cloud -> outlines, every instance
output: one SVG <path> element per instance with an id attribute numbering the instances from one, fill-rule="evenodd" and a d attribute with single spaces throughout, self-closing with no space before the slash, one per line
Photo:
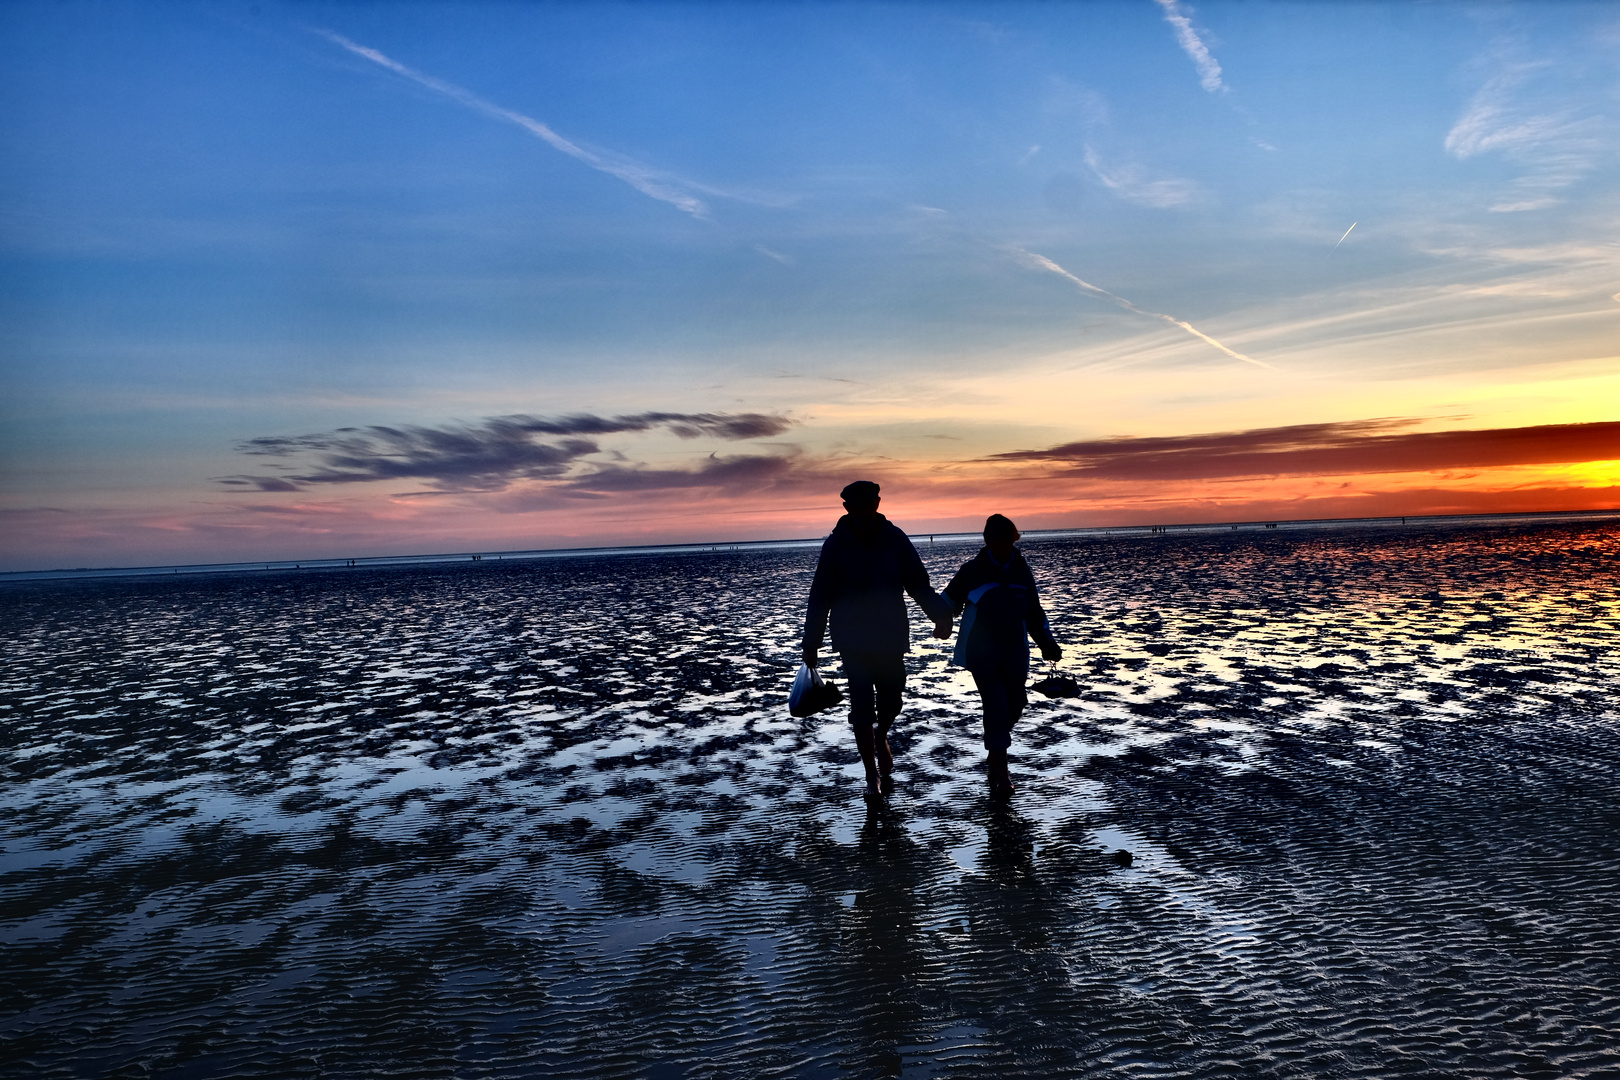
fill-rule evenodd
<path id="1" fill-rule="evenodd" d="M 277 477 L 239 474 L 234 476 L 217 478 L 216 482 L 228 487 L 249 488 L 264 492 L 288 492 L 304 490 L 302 485 Z"/>
<path id="2" fill-rule="evenodd" d="M 1104 297 L 1132 312 L 1162 321 L 1177 327 L 1226 354 L 1249 364 L 1270 370 L 1275 370 L 1271 365 L 1235 351 L 1188 323 L 1168 315 L 1143 309 L 1127 300 L 1079 278 L 1066 270 L 1047 257 L 1017 248 L 1016 253 L 1027 265 L 1054 273 L 1072 282 L 1087 292 Z"/>
<path id="3" fill-rule="evenodd" d="M 1138 166 L 1130 165 L 1110 169 L 1105 167 L 1096 151 L 1088 144 L 1085 148 L 1085 162 L 1102 184 L 1120 197 L 1130 202 L 1161 209 L 1187 204 L 1198 197 L 1198 188 L 1194 182 L 1177 178 L 1150 180 Z"/>
<path id="4" fill-rule="evenodd" d="M 1114 162 L 1107 161 L 1098 146 L 1108 147 L 1112 142 L 1112 124 L 1107 100 L 1095 90 L 1057 78 L 1049 80 L 1047 108 L 1067 120 L 1076 118 L 1084 135 L 1083 160 L 1096 180 L 1117 197 L 1135 204 L 1161 209 L 1185 205 L 1199 200 L 1202 189 L 1193 181 L 1163 174 L 1134 162 L 1118 164 L 1119 154 L 1109 153 Z M 1041 149 L 1044 158 L 1052 157 L 1054 168 L 1067 158 L 1067 153 L 1059 149 L 1055 157 L 1038 147 L 1033 147 L 1018 163 L 1024 165 Z"/>
<path id="5" fill-rule="evenodd" d="M 1544 62 L 1497 58 L 1494 71 L 1478 89 L 1444 140 L 1444 148 L 1460 161 L 1494 152 L 1526 169 L 1514 183 L 1516 195 L 1490 206 L 1492 212 L 1523 212 L 1556 205 L 1560 200 L 1554 193 L 1577 182 L 1594 168 L 1601 143 L 1601 118 L 1582 114 L 1582 105 L 1564 103 L 1556 95 L 1538 91 L 1534 84 L 1541 75 L 1556 76 L 1555 65 Z M 1510 46 L 1501 45 L 1498 52 L 1505 52 Z"/>
<path id="6" fill-rule="evenodd" d="M 500 491 L 516 480 L 563 480 L 578 461 L 601 450 L 589 436 L 643 432 L 661 428 L 685 440 L 706 437 L 734 441 L 773 436 L 786 431 L 794 422 L 780 415 L 752 414 L 648 412 L 610 417 L 582 414 L 557 417 L 518 415 L 490 418 L 472 425 L 343 428 L 329 433 L 251 438 L 238 446 L 239 452 L 251 456 L 275 458 L 310 457 L 313 467 L 288 466 L 286 476 L 239 475 L 216 478 L 222 486 L 263 491 L 296 491 L 312 485 L 359 483 L 410 478 L 425 481 L 438 492 Z"/>
<path id="7" fill-rule="evenodd" d="M 798 480 L 802 479 L 796 458 L 777 455 L 740 455 L 725 457 L 713 454 L 695 469 L 654 469 L 618 466 L 603 466 L 569 481 L 564 487 L 569 490 L 602 494 L 702 488 L 722 489 L 730 493 L 741 493 L 764 488 L 785 486 L 800 487 Z"/>
<path id="8" fill-rule="evenodd" d="M 638 509 L 645 512 L 659 506 L 706 504 L 715 499 L 758 498 L 769 509 L 772 498 L 818 494 L 827 500 L 824 508 L 836 505 L 835 493 L 850 480 L 849 461 L 834 461 L 795 453 L 722 455 L 713 453 L 691 468 L 655 468 L 642 464 L 598 464 L 560 481 L 519 485 L 486 500 L 483 505 L 502 514 L 573 509 L 592 504 L 607 508 Z M 747 511 L 727 509 L 728 515 Z"/>
<path id="9" fill-rule="evenodd" d="M 1104 439 L 1070 443 L 1044 450 L 1017 451 L 992 456 L 991 461 L 1045 463 L 1061 466 L 1059 475 L 1104 480 L 1155 481 L 1284 476 L 1322 476 L 1433 471 L 1611 460 L 1620 459 L 1620 422 L 1545 425 L 1515 428 L 1434 432 L 1405 431 L 1423 421 L 1409 418 L 1382 418 L 1170 437 Z"/>
<path id="10" fill-rule="evenodd" d="M 724 193 L 649 167 L 612 152 L 588 149 L 564 137 L 539 120 L 492 103 L 466 89 L 417 71 L 376 50 L 360 44 L 330 30 L 316 29 L 316 33 L 353 54 L 359 56 L 481 114 L 519 127 L 563 153 L 597 170 L 615 177 L 647 196 L 669 204 L 697 218 L 706 219 L 708 215 L 705 203 L 684 189 L 704 190 L 714 195 Z"/>
<path id="11" fill-rule="evenodd" d="M 1203 489 L 1196 495 L 1163 495 L 1136 500 L 1105 496 L 1086 501 L 1078 520 L 1060 518 L 1052 524 L 1131 525 L 1343 519 L 1407 516 L 1520 513 L 1559 513 L 1611 510 L 1620 504 L 1620 488 L 1549 485 L 1516 485 L 1508 488 L 1402 487 L 1385 490 L 1333 485 L 1322 490 L 1269 493 L 1253 491 L 1214 495 Z"/>
<path id="12" fill-rule="evenodd" d="M 1225 92 L 1229 89 L 1223 84 L 1221 67 L 1191 24 L 1188 9 L 1184 9 L 1177 0 L 1156 0 L 1165 13 L 1165 19 L 1174 29 L 1178 43 L 1192 60 L 1198 72 L 1202 87 L 1210 93 Z"/>

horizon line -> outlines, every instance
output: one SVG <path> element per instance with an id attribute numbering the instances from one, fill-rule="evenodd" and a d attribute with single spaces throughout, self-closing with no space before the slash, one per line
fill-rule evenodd
<path id="1" fill-rule="evenodd" d="M 0 571 L 0 583 L 109 577 L 140 577 L 245 572 L 360 569 L 429 564 L 664 553 L 671 554 L 699 554 L 819 544 L 826 534 L 816 537 L 559 548 L 547 548 L 390 555 L 241 560 L 223 563 L 164 564 L 127 567 L 88 567 Z M 1249 529 L 1312 528 L 1364 525 L 1407 526 L 1437 523 L 1540 519 L 1552 521 L 1620 517 L 1620 507 L 1600 510 L 1526 511 L 1417 515 L 1386 515 L 1346 518 L 1260 519 L 1210 522 L 1187 521 L 1156 524 L 1082 526 L 1023 530 L 1025 540 L 1122 534 L 1132 536 L 1168 535 L 1169 530 L 1188 532 Z M 929 542 L 972 542 L 979 532 L 907 532 L 912 540 L 927 536 Z"/>

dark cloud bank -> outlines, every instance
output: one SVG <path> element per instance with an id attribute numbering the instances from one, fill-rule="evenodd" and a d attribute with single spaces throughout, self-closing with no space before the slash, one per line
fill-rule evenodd
<path id="1" fill-rule="evenodd" d="M 508 498 L 553 500 L 699 488 L 738 492 L 797 488 L 836 480 L 828 462 L 791 453 L 710 455 L 688 468 L 657 468 L 627 461 L 581 460 L 603 452 L 594 437 L 662 429 L 686 439 L 746 440 L 782 434 L 795 423 L 779 415 L 650 412 L 625 416 L 497 417 L 466 425 L 343 428 L 326 434 L 253 438 L 238 447 L 243 454 L 278 460 L 279 475 L 237 475 L 218 479 L 227 487 L 271 492 L 387 480 L 413 480 L 436 492 L 503 492 L 519 480 L 546 482 L 528 496 L 513 490 Z M 1026 479 L 1156 482 L 1266 477 L 1421 472 L 1620 459 L 1620 421 L 1442 432 L 1412 432 L 1420 419 L 1384 418 L 1169 437 L 1100 439 L 994 455 L 983 462 L 1029 465 L 1036 473 Z"/>
<path id="2" fill-rule="evenodd" d="M 1046 450 L 1019 451 L 995 455 L 990 460 L 1055 465 L 1054 475 L 1099 480 L 1155 481 L 1433 471 L 1620 459 L 1620 422 L 1548 425 L 1514 428 L 1438 432 L 1403 432 L 1421 422 L 1413 419 L 1384 419 L 1290 426 L 1234 432 L 1155 438 L 1116 438 L 1069 443 Z"/>
<path id="3" fill-rule="evenodd" d="M 409 479 L 423 481 L 436 491 L 500 491 L 519 479 L 562 481 L 577 461 L 602 449 L 590 436 L 644 432 L 662 428 L 684 439 L 709 438 L 738 441 L 783 434 L 794 422 L 782 416 L 754 413 L 647 413 L 610 417 L 579 415 L 552 418 L 521 415 L 498 417 L 467 425 L 342 428 L 326 434 L 257 437 L 238 446 L 246 455 L 307 461 L 305 467 L 287 466 L 284 476 L 240 475 L 218 478 L 225 486 L 263 491 L 295 491 L 318 485 Z M 712 486 L 753 476 L 769 477 L 785 468 L 786 459 L 763 454 L 725 458 L 712 455 L 700 468 L 689 471 L 607 466 L 570 479 L 568 484 L 586 490 L 621 491 L 661 487 Z"/>

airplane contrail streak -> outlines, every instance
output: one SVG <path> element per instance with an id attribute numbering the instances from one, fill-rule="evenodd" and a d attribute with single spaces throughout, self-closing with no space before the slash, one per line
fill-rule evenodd
<path id="1" fill-rule="evenodd" d="M 1271 365 L 1240 353 L 1230 348 L 1186 322 L 1165 314 L 1146 310 L 1127 300 L 1079 278 L 1048 258 L 1036 253 L 1020 250 L 1020 254 L 1033 266 L 1059 275 L 1071 281 L 1086 291 L 1106 298 L 1132 312 L 1162 321 L 1177 327 L 1228 355 L 1243 362 L 1269 370 L 1278 370 Z"/>
<path id="2" fill-rule="evenodd" d="M 1330 257 L 1344 241 L 1359 222 L 1353 222 L 1351 226 L 1349 227 L 1330 251 Z"/>
<path id="3" fill-rule="evenodd" d="M 417 71 L 377 51 L 329 30 L 313 29 L 316 33 L 344 49 L 479 113 L 517 126 L 545 142 L 557 150 L 593 168 L 613 176 L 649 197 L 668 203 L 697 218 L 707 218 L 707 208 L 703 202 L 665 182 L 657 172 L 630 161 L 615 160 L 585 148 L 562 136 L 541 121 L 490 102 L 463 88 Z"/>

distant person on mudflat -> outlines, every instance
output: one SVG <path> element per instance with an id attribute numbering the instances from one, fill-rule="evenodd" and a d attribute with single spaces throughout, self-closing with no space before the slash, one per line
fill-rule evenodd
<path id="1" fill-rule="evenodd" d="M 865 771 L 868 795 L 886 794 L 893 790 L 893 761 L 886 735 L 901 710 L 906 674 L 903 656 L 910 650 L 910 627 L 903 593 L 909 593 L 939 629 L 949 630 L 950 606 L 932 589 L 928 573 L 907 535 L 878 512 L 880 485 L 856 480 L 840 492 L 846 512 L 822 546 L 812 585 L 802 643 L 803 662 L 814 668 L 830 619 L 832 648 L 840 654 L 850 702 L 850 722 Z"/>
<path id="2" fill-rule="evenodd" d="M 1062 652 L 1054 638 L 1030 568 L 1016 544 L 1021 535 L 1011 520 L 999 513 L 989 516 L 983 530 L 985 545 L 977 555 L 962 566 L 943 592 L 962 620 L 953 660 L 970 671 L 980 695 L 983 709 L 983 740 L 987 755 L 987 773 L 992 795 L 1004 798 L 1013 793 L 1008 760 L 1012 729 L 1027 704 L 1025 684 L 1030 660 L 1029 639 L 1033 638 L 1047 661 L 1061 660 Z M 936 627 L 936 636 L 945 636 L 949 623 Z"/>

